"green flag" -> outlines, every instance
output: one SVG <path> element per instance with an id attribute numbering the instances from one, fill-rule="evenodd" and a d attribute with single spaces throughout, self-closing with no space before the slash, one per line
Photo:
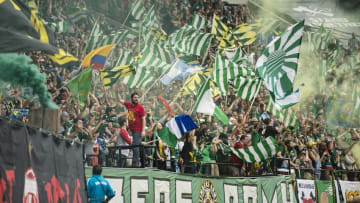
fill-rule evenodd
<path id="1" fill-rule="evenodd" d="M 237 64 L 233 62 L 218 54 L 216 57 L 215 62 L 214 68 L 210 79 L 214 80 L 223 95 L 226 95 L 228 91 L 228 84 L 229 80 L 233 80 L 237 77 L 241 76 L 245 77 L 250 76 L 255 76 L 255 72 L 245 67 L 245 65 L 241 64 Z"/>
<path id="2" fill-rule="evenodd" d="M 73 94 L 74 98 L 75 97 L 79 96 L 79 100 L 82 102 L 85 102 L 91 89 L 92 81 L 92 68 L 91 66 L 81 72 L 80 74 L 68 82 L 66 85 L 70 90 Z"/>
<path id="3" fill-rule="evenodd" d="M 264 81 L 264 85 L 268 90 L 276 106 L 282 108 L 290 107 L 300 101 L 300 90 L 293 91 L 293 87 L 295 80 L 297 69 L 304 26 L 304 21 L 302 21 L 290 27 L 278 37 L 268 44 L 259 58 L 256 64 L 256 70 L 258 74 Z"/>
<path id="4" fill-rule="evenodd" d="M 213 116 L 220 121 L 225 125 L 229 124 L 228 123 L 228 118 L 224 112 L 215 104 L 212 98 L 210 91 L 210 79 L 209 79 L 204 83 L 199 92 L 194 106 L 194 110 L 197 112 L 202 113 Z"/>

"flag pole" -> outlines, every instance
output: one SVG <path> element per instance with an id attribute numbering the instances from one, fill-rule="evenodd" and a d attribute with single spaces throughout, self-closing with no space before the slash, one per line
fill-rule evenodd
<path id="1" fill-rule="evenodd" d="M 134 8 L 132 4 L 131 7 L 131 8 L 127 16 L 122 24 L 124 27 L 126 23 L 128 18 L 133 10 Z M 135 2 L 134 1 L 134 3 L 135 3 Z"/>
<path id="2" fill-rule="evenodd" d="M 244 122 L 242 123 L 245 123 L 249 114 L 251 110 L 255 100 L 257 96 L 254 96 L 254 97 L 249 108 L 249 109 L 245 115 Z"/>
<path id="3" fill-rule="evenodd" d="M 201 65 L 202 67 L 204 63 L 210 52 L 210 51 L 211 44 L 213 37 L 211 37 L 209 45 L 206 51 L 206 53 L 202 61 Z"/>

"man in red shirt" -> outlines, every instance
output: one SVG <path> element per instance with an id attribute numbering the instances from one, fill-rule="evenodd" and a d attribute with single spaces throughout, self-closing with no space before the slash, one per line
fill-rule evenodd
<path id="1" fill-rule="evenodd" d="M 145 135 L 145 125 L 146 127 L 145 112 L 144 108 L 142 105 L 138 104 L 139 97 L 138 93 L 135 92 L 131 94 L 131 102 L 123 101 L 125 100 L 120 100 L 120 102 L 124 104 L 128 110 L 128 117 L 129 129 L 130 129 L 133 140 L 132 144 L 137 146 L 141 144 L 142 137 L 146 136 Z M 135 167 L 139 167 L 140 153 L 139 147 L 134 147 L 133 150 L 133 155 L 132 166 Z"/>

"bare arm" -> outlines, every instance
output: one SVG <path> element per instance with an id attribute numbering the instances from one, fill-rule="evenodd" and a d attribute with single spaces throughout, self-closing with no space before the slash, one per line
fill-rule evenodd
<path id="1" fill-rule="evenodd" d="M 145 137 L 145 133 L 146 123 L 146 119 L 144 115 L 142 118 L 142 129 L 141 136 L 144 137 Z"/>

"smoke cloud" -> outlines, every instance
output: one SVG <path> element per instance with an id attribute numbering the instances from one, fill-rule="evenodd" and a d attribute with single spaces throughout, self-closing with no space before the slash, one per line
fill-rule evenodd
<path id="1" fill-rule="evenodd" d="M 32 62 L 31 58 L 25 55 L 11 54 L 0 54 L 0 80 L 9 83 L 13 85 L 17 85 L 25 87 L 29 87 L 33 89 L 33 94 L 38 95 L 39 101 L 43 107 L 48 108 L 57 108 L 56 104 L 52 102 L 50 93 L 48 92 L 45 84 L 44 83 L 46 76 L 40 73 L 36 65 L 30 63 Z"/>

